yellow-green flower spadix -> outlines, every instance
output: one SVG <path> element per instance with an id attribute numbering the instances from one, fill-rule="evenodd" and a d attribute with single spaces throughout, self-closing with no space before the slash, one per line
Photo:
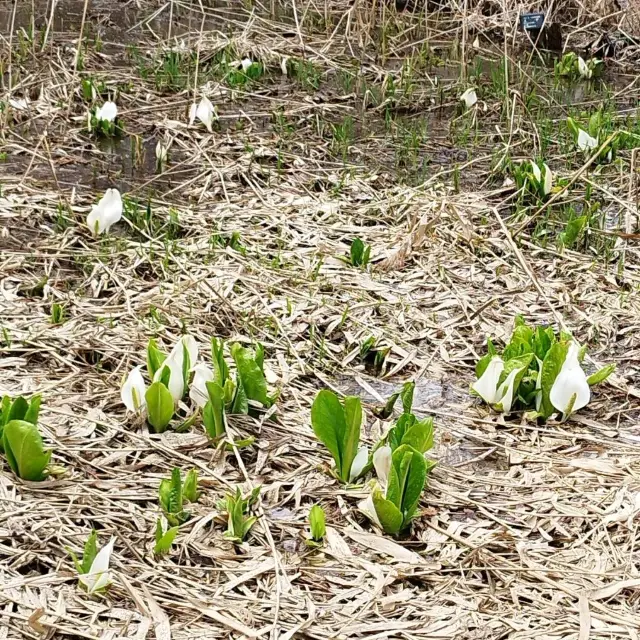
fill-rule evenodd
<path id="1" fill-rule="evenodd" d="M 579 354 L 580 350 L 577 344 L 571 342 L 561 369 L 552 386 L 549 394 L 549 398 L 553 406 L 563 414 L 563 421 L 567 419 L 571 414 L 587 405 L 590 400 L 590 388 L 587 377 L 583 370 L 579 361 Z"/>
<path id="2" fill-rule="evenodd" d="M 116 223 L 122 218 L 123 206 L 121 195 L 117 189 L 111 188 L 106 191 L 104 195 L 99 201 L 97 205 L 93 205 L 92 209 L 87 218 L 87 226 L 94 235 L 99 235 L 104 233 L 108 233 L 112 225 Z"/>

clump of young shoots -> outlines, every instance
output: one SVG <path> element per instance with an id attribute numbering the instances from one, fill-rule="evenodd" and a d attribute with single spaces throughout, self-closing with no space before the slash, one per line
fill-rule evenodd
<path id="1" fill-rule="evenodd" d="M 317 395 L 312 406 L 311 413 L 312 427 L 316 436 L 327 448 L 333 457 L 335 462 L 334 475 L 344 483 L 354 482 L 363 472 L 369 457 L 368 449 L 364 447 L 359 447 L 362 418 L 362 410 L 360 398 L 353 396 L 346 396 L 342 404 L 336 394 L 328 390 L 322 390 Z"/>
<path id="2" fill-rule="evenodd" d="M 534 161 L 527 161 L 517 165 L 514 169 L 514 179 L 518 189 L 526 190 L 526 193 L 538 200 L 544 201 L 551 192 L 553 185 L 553 175 L 551 170 L 547 164 L 543 162 L 541 165 Z"/>
<path id="3" fill-rule="evenodd" d="M 587 80 L 599 75 L 602 70 L 603 66 L 602 60 L 595 58 L 585 61 L 582 57 L 578 56 L 573 52 L 567 52 L 555 64 L 555 71 L 558 76 L 573 79 L 582 78 Z"/>
<path id="4" fill-rule="evenodd" d="M 349 256 L 349 262 L 353 267 L 366 268 L 370 262 L 371 246 L 366 244 L 359 238 L 355 238 L 351 244 Z"/>
<path id="5" fill-rule="evenodd" d="M 103 592 L 112 582 L 109 570 L 109 564 L 115 541 L 115 538 L 111 538 L 110 542 L 98 551 L 97 544 L 97 533 L 93 529 L 84 546 L 82 561 L 80 562 L 74 553 L 69 549 L 67 549 L 71 556 L 79 575 L 79 581 L 82 587 L 90 594 Z"/>
<path id="6" fill-rule="evenodd" d="M 603 119 L 601 111 L 597 111 L 590 116 L 586 130 L 579 126 L 577 122 L 571 117 L 567 117 L 567 122 L 568 128 L 574 139 L 578 149 L 588 155 L 590 155 L 603 144 L 608 137 L 603 130 Z M 620 136 L 616 131 L 615 134 L 598 155 L 597 162 L 611 162 L 616 156 L 620 142 Z"/>
<path id="7" fill-rule="evenodd" d="M 118 109 L 116 104 L 112 101 L 108 100 L 101 106 L 89 112 L 88 117 L 88 128 L 91 133 L 108 137 L 112 137 L 118 135 L 122 129 L 122 125 L 118 118 Z"/>
<path id="8" fill-rule="evenodd" d="M 517 316 L 513 333 L 502 354 L 498 354 L 491 340 L 487 341 L 488 352 L 476 365 L 476 382 L 470 387 L 473 394 L 479 396 L 494 409 L 508 414 L 515 408 L 526 410 L 545 420 L 559 412 L 564 422 L 574 412 L 587 405 L 590 400 L 590 387 L 603 381 L 615 370 L 615 365 L 608 365 L 587 378 L 581 366 L 587 348 L 577 346 L 570 334 L 561 331 L 557 336 L 552 327 L 529 327 L 522 316 Z"/>
<path id="9" fill-rule="evenodd" d="M 157 556 L 161 556 L 169 551 L 174 541 L 179 529 L 178 525 L 171 527 L 168 526 L 167 518 L 159 517 L 156 523 L 155 534 L 155 541 L 153 553 Z"/>
<path id="10" fill-rule="evenodd" d="M 326 534 L 325 513 L 322 507 L 318 505 L 313 505 L 309 513 L 310 538 L 306 541 L 309 546 L 320 546 L 323 542 Z"/>
<path id="11" fill-rule="evenodd" d="M 251 409 L 260 407 L 269 408 L 273 402 L 273 398 L 269 396 L 264 369 L 264 347 L 259 343 L 252 349 L 243 347 L 237 343 L 231 345 L 230 351 L 235 367 L 235 373 L 233 377 L 224 356 L 224 342 L 220 339 L 212 338 L 212 366 L 200 365 L 196 368 L 190 396 L 203 410 L 203 422 L 207 433 L 212 440 L 217 440 L 226 433 L 226 414 L 249 414 Z"/>
<path id="12" fill-rule="evenodd" d="M 187 473 L 183 484 L 179 468 L 174 468 L 170 479 L 165 479 L 161 481 L 159 488 L 159 502 L 166 518 L 169 524 L 173 526 L 178 526 L 187 521 L 190 517 L 190 513 L 184 509 L 184 503 L 189 502 L 193 503 L 197 501 L 198 497 L 197 482 L 197 471 L 193 468 Z"/>
<path id="13" fill-rule="evenodd" d="M 238 544 L 244 541 L 249 531 L 257 520 L 256 516 L 249 515 L 250 509 L 256 502 L 261 489 L 258 485 L 247 497 L 243 497 L 239 486 L 236 490 L 235 494 L 227 494 L 226 499 L 219 504 L 221 510 L 225 511 L 227 515 L 227 529 L 224 535 L 225 537 Z"/>
<path id="14" fill-rule="evenodd" d="M 35 396 L 29 403 L 21 396 L 12 401 L 9 397 L 5 396 L 0 407 L 0 429 L 1 443 L 0 448 L 5 454 L 6 459 L 14 474 L 24 480 L 31 481 L 39 481 L 44 480 L 51 455 L 51 450 L 46 450 L 40 433 L 37 424 L 40 406 L 40 396 Z"/>
<path id="15" fill-rule="evenodd" d="M 397 535 L 408 527 L 416 512 L 420 496 L 424 488 L 428 474 L 435 465 L 433 461 L 426 459 L 425 454 L 433 445 L 433 419 L 430 417 L 420 420 L 412 413 L 412 407 L 415 384 L 408 381 L 400 391 L 392 395 L 386 404 L 383 413 L 387 416 L 391 414 L 398 397 L 402 400 L 403 412 L 386 436 L 376 447 L 373 453 L 372 462 L 376 472 L 377 480 L 374 484 L 370 496 L 360 504 L 361 511 L 389 535 Z"/>

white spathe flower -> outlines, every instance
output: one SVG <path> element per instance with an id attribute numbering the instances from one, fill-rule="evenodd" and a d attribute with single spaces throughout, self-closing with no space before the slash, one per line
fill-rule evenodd
<path id="1" fill-rule="evenodd" d="M 547 195 L 551 192 L 553 183 L 553 175 L 550 169 L 546 163 L 543 164 L 545 173 L 544 176 L 543 191 L 544 195 Z"/>
<path id="2" fill-rule="evenodd" d="M 107 190 L 97 205 L 93 205 L 92 209 L 87 218 L 87 225 L 94 235 L 98 235 L 103 233 L 107 233 L 112 225 L 118 222 L 122 218 L 123 207 L 121 195 L 118 189 L 112 188 Z"/>
<path id="3" fill-rule="evenodd" d="M 185 346 L 189 357 L 189 367 L 194 368 L 198 355 L 198 346 L 193 336 L 186 335 L 179 340 L 161 366 L 156 372 L 154 376 L 154 382 L 159 381 L 162 377 L 164 369 L 168 368 L 170 372 L 168 388 L 175 402 L 179 402 L 183 398 L 185 387 L 185 383 L 183 371 L 184 367 L 184 353 L 183 349 Z"/>
<path id="4" fill-rule="evenodd" d="M 579 348 L 577 344 L 573 343 L 569 347 L 566 357 L 561 369 L 552 386 L 549 397 L 551 403 L 555 408 L 563 413 L 563 420 L 567 419 L 570 415 L 588 404 L 590 400 L 590 389 L 586 375 L 582 369 L 578 358 Z"/>
<path id="5" fill-rule="evenodd" d="M 386 492 L 387 485 L 392 463 L 392 451 L 390 446 L 387 445 L 377 448 L 373 455 L 373 462 L 377 477 L 382 489 Z"/>
<path id="6" fill-rule="evenodd" d="M 243 58 L 240 64 L 244 73 L 245 72 L 253 65 L 253 61 L 250 58 L 246 57 L 244 58 Z"/>
<path id="7" fill-rule="evenodd" d="M 476 92 L 474 88 L 470 88 L 464 91 L 460 97 L 460 100 L 465 104 L 466 108 L 470 108 L 474 106 L 477 102 L 477 96 Z"/>
<path id="8" fill-rule="evenodd" d="M 155 148 L 155 153 L 157 161 L 161 164 L 163 164 L 166 162 L 168 154 L 168 148 L 160 141 L 158 141 Z"/>
<path id="9" fill-rule="evenodd" d="M 577 144 L 579 150 L 584 151 L 588 151 L 597 148 L 598 144 L 598 140 L 590 135 L 582 129 L 578 129 L 578 133 Z"/>
<path id="10" fill-rule="evenodd" d="M 578 59 L 578 70 L 581 77 L 589 79 L 593 76 L 593 71 L 589 67 L 583 58 L 579 56 Z"/>
<path id="11" fill-rule="evenodd" d="M 111 577 L 109 571 L 109 564 L 115 541 L 113 536 L 109 543 L 102 548 L 97 554 L 88 573 L 79 575 L 79 581 L 86 586 L 88 593 L 92 594 L 105 588 L 111 583 Z"/>
<path id="12" fill-rule="evenodd" d="M 130 372 L 121 389 L 121 398 L 123 403 L 130 412 L 138 412 L 146 406 L 146 387 L 141 370 L 142 366 L 137 366 Z"/>
<path id="13" fill-rule="evenodd" d="M 481 377 L 472 385 L 472 389 L 489 405 L 495 404 L 499 401 L 498 392 L 498 387 L 499 379 L 504 369 L 504 361 L 498 356 L 494 356 L 490 361 Z"/>
<path id="14" fill-rule="evenodd" d="M 375 486 L 369 496 L 365 499 L 358 503 L 358 507 L 362 513 L 363 513 L 375 524 L 381 529 L 383 529 L 382 525 L 377 515 L 373 498 L 373 493 L 377 488 Z"/>
<path id="15" fill-rule="evenodd" d="M 541 172 L 536 162 L 532 161 L 531 164 L 532 171 L 535 179 L 539 184 L 541 181 Z"/>
<path id="16" fill-rule="evenodd" d="M 114 102 L 110 101 L 106 101 L 103 105 L 96 110 L 96 119 L 100 121 L 113 122 L 117 116 L 118 112 L 117 106 Z"/>
<path id="17" fill-rule="evenodd" d="M 368 447 L 364 446 L 359 448 L 353 461 L 351 467 L 349 475 L 349 482 L 353 482 L 361 473 L 368 461 L 369 455 Z"/>
<path id="18" fill-rule="evenodd" d="M 498 398 L 499 396 L 498 404 L 502 406 L 502 411 L 506 414 L 510 413 L 513 402 L 513 398 L 515 379 L 522 369 L 515 369 L 508 374 L 507 377 L 498 389 Z"/>
<path id="19" fill-rule="evenodd" d="M 209 399 L 206 383 L 214 380 L 214 375 L 212 370 L 205 363 L 201 363 L 193 367 L 194 377 L 190 387 L 189 395 L 192 400 L 201 408 L 205 406 Z"/>
<path id="20" fill-rule="evenodd" d="M 212 124 L 215 117 L 215 108 L 209 99 L 205 95 L 197 105 L 195 103 L 191 105 L 190 111 L 189 124 L 192 125 L 196 119 L 200 120 L 205 126 L 209 132 L 212 132 Z"/>

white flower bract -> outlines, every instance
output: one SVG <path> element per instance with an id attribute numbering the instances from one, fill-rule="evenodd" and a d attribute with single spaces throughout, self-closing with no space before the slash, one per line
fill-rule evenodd
<path id="1" fill-rule="evenodd" d="M 469 88 L 461 94 L 460 99 L 465 105 L 467 109 L 473 107 L 477 102 L 477 96 L 476 92 L 474 88 Z"/>
<path id="2" fill-rule="evenodd" d="M 598 144 L 598 140 L 590 135 L 585 131 L 583 129 L 579 129 L 578 132 L 577 145 L 579 150 L 584 151 L 588 151 L 597 148 Z"/>
<path id="3" fill-rule="evenodd" d="M 563 412 L 563 420 L 567 419 L 571 414 L 587 405 L 590 400 L 590 389 L 586 375 L 582 369 L 578 358 L 579 348 L 577 344 L 573 343 L 569 346 L 563 365 L 552 386 L 549 396 L 552 405 L 559 411 Z"/>
<path id="4" fill-rule="evenodd" d="M 209 132 L 212 132 L 212 126 L 215 116 L 215 108 L 209 99 L 205 95 L 197 105 L 195 103 L 191 105 L 190 109 L 189 124 L 192 125 L 196 119 L 203 123 Z"/>
<path id="5" fill-rule="evenodd" d="M 107 190 L 96 206 L 95 204 L 87 218 L 87 225 L 94 235 L 98 235 L 109 231 L 110 227 L 121 219 L 123 211 L 122 199 L 120 193 L 117 189 L 113 188 Z"/>
<path id="6" fill-rule="evenodd" d="M 95 593 L 105 588 L 111 584 L 111 576 L 109 570 L 109 564 L 115 541 L 115 538 L 112 537 L 109 543 L 102 548 L 97 554 L 88 573 L 79 575 L 80 582 L 85 585 L 89 594 Z"/>
<path id="7" fill-rule="evenodd" d="M 212 370 L 205 363 L 201 363 L 193 367 L 194 377 L 190 387 L 189 394 L 190 398 L 201 408 L 205 406 L 209 398 L 206 383 L 214 380 L 214 375 Z"/>
<path id="8" fill-rule="evenodd" d="M 369 455 L 368 447 L 364 446 L 359 448 L 355 457 L 352 463 L 349 476 L 349 481 L 352 482 L 359 476 L 366 465 L 368 461 Z"/>
<path id="9" fill-rule="evenodd" d="M 95 114 L 97 120 L 102 121 L 108 122 L 112 122 L 116 119 L 118 112 L 117 106 L 114 102 L 110 101 L 106 101 L 102 106 L 97 109 Z"/>
<path id="10" fill-rule="evenodd" d="M 130 372 L 121 389 L 121 398 L 123 403 L 130 412 L 138 412 L 146 406 L 146 387 L 141 370 L 142 366 L 137 366 Z"/>

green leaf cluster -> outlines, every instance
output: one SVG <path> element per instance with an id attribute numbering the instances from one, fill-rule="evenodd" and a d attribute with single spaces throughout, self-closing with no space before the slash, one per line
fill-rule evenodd
<path id="1" fill-rule="evenodd" d="M 251 403 L 258 403 L 268 409 L 272 404 L 274 399 L 269 396 L 264 371 L 264 348 L 260 343 L 256 344 L 254 349 L 246 348 L 237 343 L 230 346 L 230 353 L 235 365 L 235 376 L 232 376 L 224 357 L 224 344 L 222 339 L 213 338 L 211 342 L 213 381 L 206 384 L 209 399 L 203 410 L 203 422 L 208 435 L 214 440 L 220 438 L 226 431 L 226 414 L 250 414 Z"/>
<path id="2" fill-rule="evenodd" d="M 344 483 L 349 482 L 351 467 L 358 449 L 362 419 L 362 409 L 360 399 L 355 396 L 346 396 L 341 404 L 336 394 L 329 390 L 322 390 L 317 395 L 312 405 L 311 414 L 312 427 L 316 436 L 327 448 L 333 457 L 336 465 L 336 475 Z"/>
<path id="3" fill-rule="evenodd" d="M 228 494 L 219 507 L 226 512 L 228 522 L 225 537 L 236 543 L 240 543 L 245 539 L 247 534 L 257 520 L 256 516 L 248 515 L 251 507 L 257 500 L 260 492 L 260 488 L 258 485 L 246 498 L 242 495 L 240 488 L 236 488 L 235 494 Z"/>
<path id="4" fill-rule="evenodd" d="M 34 396 L 29 402 L 20 396 L 13 400 L 9 396 L 4 396 L 0 408 L 0 451 L 3 451 L 10 467 L 15 474 L 24 480 L 33 481 L 43 480 L 46 475 L 45 471 L 51 456 L 51 451 L 45 449 L 37 424 L 40 407 L 40 396 Z"/>
<path id="5" fill-rule="evenodd" d="M 171 478 L 162 480 L 159 487 L 159 503 L 169 524 L 173 526 L 178 526 L 189 519 L 190 513 L 184 509 L 184 504 L 187 502 L 195 503 L 199 496 L 197 487 L 198 479 L 196 470 L 192 469 L 186 473 L 184 484 L 181 479 L 180 469 L 176 467 L 172 471 Z"/>

